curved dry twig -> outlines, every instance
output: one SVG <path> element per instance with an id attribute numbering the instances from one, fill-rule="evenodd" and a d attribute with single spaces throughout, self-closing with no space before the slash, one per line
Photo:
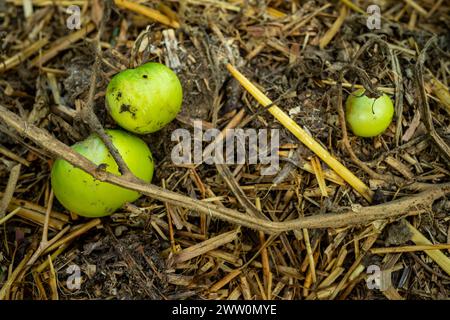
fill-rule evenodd
<path id="1" fill-rule="evenodd" d="M 372 178 L 390 182 L 396 185 L 405 185 L 407 181 L 400 177 L 391 174 L 389 175 L 385 175 L 379 174 L 370 168 L 373 162 L 367 163 L 360 160 L 354 152 L 349 141 L 342 101 L 342 87 L 343 77 L 347 71 L 351 71 L 355 72 L 369 94 L 374 97 L 377 97 L 381 95 L 377 90 L 370 80 L 366 72 L 355 65 L 361 54 L 374 44 L 379 44 L 387 50 L 391 58 L 391 63 L 395 72 L 396 96 L 395 104 L 397 116 L 398 118 L 395 139 L 396 144 L 398 147 L 401 125 L 401 116 L 403 112 L 403 97 L 401 93 L 403 89 L 402 76 L 399 65 L 398 59 L 393 53 L 386 42 L 380 38 L 373 35 L 358 51 L 353 58 L 350 64 L 344 67 L 339 73 L 337 105 L 339 119 L 341 126 L 343 143 L 353 162 L 356 164 Z"/>
<path id="2" fill-rule="evenodd" d="M 415 76 L 416 84 L 418 92 L 419 104 L 422 108 L 424 116 L 423 120 L 429 135 L 434 143 L 441 152 L 442 153 L 447 164 L 447 166 L 450 166 L 450 147 L 441 137 L 436 131 L 434 127 L 433 121 L 429 104 L 427 99 L 423 82 L 423 64 L 424 66 L 427 51 L 436 41 L 436 35 L 427 42 L 420 54 L 417 60 L 415 68 Z"/>
<path id="3" fill-rule="evenodd" d="M 93 66 L 93 70 L 90 81 L 90 86 L 86 103 L 82 104 L 79 116 L 82 121 L 86 123 L 91 131 L 97 134 L 107 147 L 117 164 L 121 174 L 131 180 L 137 179 L 131 172 L 127 165 L 121 156 L 119 152 L 112 142 L 110 136 L 105 131 L 103 127 L 94 112 L 93 107 L 98 75 L 100 67 L 101 53 L 100 39 L 106 23 L 109 19 L 110 16 L 112 1 L 106 1 L 102 19 L 98 28 L 98 31 L 94 41 L 95 47 L 95 61 Z"/>
<path id="4" fill-rule="evenodd" d="M 428 210 L 434 201 L 450 193 L 450 183 L 435 185 L 420 193 L 387 203 L 375 206 L 363 207 L 358 210 L 349 210 L 343 213 L 322 214 L 299 218 L 291 221 L 277 222 L 269 221 L 249 216 L 235 210 L 218 206 L 198 200 L 149 184 L 140 181 L 130 180 L 123 176 L 118 176 L 108 172 L 98 170 L 96 165 L 69 147 L 52 136 L 46 131 L 34 125 L 28 123 L 0 104 L 0 119 L 7 125 L 33 141 L 38 145 L 48 150 L 56 156 L 62 158 L 101 181 L 108 182 L 126 188 L 137 191 L 152 198 L 177 206 L 197 211 L 228 222 L 268 233 L 278 233 L 305 228 L 334 228 L 352 225 L 359 225 L 382 219 L 394 219 L 402 216 L 419 214 Z"/>

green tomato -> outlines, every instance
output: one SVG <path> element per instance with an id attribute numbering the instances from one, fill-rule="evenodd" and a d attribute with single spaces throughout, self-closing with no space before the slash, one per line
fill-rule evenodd
<path id="1" fill-rule="evenodd" d="M 56 197 L 65 208 L 79 215 L 87 217 L 101 217 L 111 214 L 126 203 L 136 201 L 141 196 L 138 192 L 130 190 L 105 182 L 97 180 L 89 174 L 75 167 L 63 159 L 57 159 L 53 165 L 51 173 L 51 183 Z M 146 182 L 150 182 L 153 176 L 154 164 L 151 152 L 145 142 L 136 136 L 120 130 L 105 130 L 111 138 L 113 144 L 117 149 L 132 173 L 139 178 Z M 106 171 L 120 176 L 117 164 L 104 143 L 97 135 L 93 134 L 83 141 L 71 146 L 74 150 L 97 165 L 106 164 Z"/>
<path id="2" fill-rule="evenodd" d="M 385 94 L 384 94 L 378 98 L 370 98 L 365 94 L 365 89 L 359 89 L 349 96 L 346 101 L 346 119 L 351 129 L 355 135 L 363 137 L 373 137 L 381 134 L 388 128 L 392 120 L 394 113 L 394 107 L 391 99 Z"/>
<path id="3" fill-rule="evenodd" d="M 182 86 L 176 74 L 169 68 L 162 64 L 150 62 L 136 68 L 123 71 L 114 76 L 107 87 L 106 96 L 106 102 L 109 112 L 114 120 L 122 127 L 132 132 L 139 134 L 145 134 L 154 132 L 159 130 L 172 121 L 180 111 L 182 102 Z"/>

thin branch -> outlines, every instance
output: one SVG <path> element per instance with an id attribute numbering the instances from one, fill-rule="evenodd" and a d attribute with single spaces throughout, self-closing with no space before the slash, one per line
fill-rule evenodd
<path id="1" fill-rule="evenodd" d="M 102 19 L 94 42 L 95 44 L 95 60 L 90 81 L 90 86 L 86 103 L 81 105 L 80 116 L 82 121 L 86 123 L 91 131 L 96 133 L 104 143 L 110 152 L 118 167 L 121 174 L 131 180 L 137 180 L 138 178 L 133 175 L 117 149 L 113 144 L 110 137 L 106 133 L 103 127 L 95 114 L 93 109 L 95 93 L 97 84 L 97 79 L 100 68 L 101 52 L 101 47 L 100 42 L 106 22 L 109 20 L 111 9 L 111 1 L 105 1 L 105 7 Z"/>
<path id="2" fill-rule="evenodd" d="M 448 166 L 450 166 L 450 147 L 441 137 L 436 131 L 434 127 L 433 120 L 429 104 L 426 95 L 424 86 L 423 73 L 423 64 L 424 66 L 427 51 L 436 41 L 436 35 L 427 42 L 420 54 L 416 63 L 415 70 L 415 76 L 416 84 L 418 92 L 419 104 L 422 108 L 424 116 L 424 123 L 427 129 L 428 133 L 437 147 L 441 152 Z"/>
<path id="3" fill-rule="evenodd" d="M 358 225 L 381 219 L 392 219 L 407 215 L 419 214 L 429 209 L 434 201 L 450 193 L 450 183 L 432 185 L 426 190 L 421 193 L 402 198 L 398 200 L 375 206 L 363 207 L 359 210 L 351 210 L 341 213 L 320 214 L 283 222 L 273 222 L 245 215 L 235 210 L 218 206 L 198 200 L 149 184 L 139 181 L 131 181 L 123 176 L 118 176 L 108 172 L 98 170 L 96 165 L 69 147 L 52 136 L 46 131 L 34 125 L 28 123 L 0 104 L 0 119 L 7 125 L 33 141 L 38 145 L 48 150 L 54 155 L 62 158 L 101 181 L 108 182 L 128 189 L 137 191 L 150 197 L 173 205 L 208 214 L 215 218 L 229 222 L 269 233 L 277 233 L 306 228 L 334 228 L 352 225 Z"/>

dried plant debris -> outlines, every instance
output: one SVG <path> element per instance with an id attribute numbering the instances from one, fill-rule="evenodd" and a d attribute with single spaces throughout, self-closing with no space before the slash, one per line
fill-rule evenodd
<path id="1" fill-rule="evenodd" d="M 66 11 L 68 2 L 0 0 L 0 210 L 0 299 L 276 299 L 295 300 L 336 299 L 447 299 L 450 294 L 450 173 L 449 161 L 450 125 L 450 5 L 444 1 L 415 0 L 379 2 L 381 16 L 379 22 L 366 11 L 370 1 L 182 1 L 86 1 L 79 17 Z M 114 74 L 150 61 L 164 63 L 177 73 L 183 88 L 183 108 L 175 120 L 158 132 L 141 136 L 152 151 L 156 169 L 151 185 L 136 180 L 118 155 L 113 153 L 123 175 L 112 175 L 72 151 L 69 146 L 96 131 L 111 149 L 103 129 L 118 128 L 105 107 L 105 89 Z M 144 196 L 102 219 L 86 219 L 67 211 L 52 195 L 50 173 L 55 157 L 62 157 L 101 180 L 141 192 Z M 279 145 L 273 151 L 279 158 L 279 167 L 268 175 L 263 174 L 269 163 L 254 162 L 215 164 L 209 152 L 225 141 L 233 141 L 227 129 L 266 131 L 278 130 Z M 383 134 L 373 138 L 354 137 L 345 121 L 345 98 L 359 88 L 365 88 L 370 96 L 389 95 L 396 106 L 393 121 Z M 182 129 L 192 138 L 216 128 L 217 138 L 200 141 L 201 158 L 190 164 L 174 163 L 171 153 L 181 141 L 172 138 L 175 129 Z M 373 270 L 381 270 L 382 284 L 373 281 Z M 340 166 L 330 162 L 318 149 L 324 149 Z"/>

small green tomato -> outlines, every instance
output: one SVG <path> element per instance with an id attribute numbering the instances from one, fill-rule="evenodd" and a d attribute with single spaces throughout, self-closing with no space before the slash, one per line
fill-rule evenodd
<path id="1" fill-rule="evenodd" d="M 73 166 L 63 159 L 57 159 L 52 167 L 51 176 L 51 183 L 56 197 L 65 208 L 79 215 L 87 217 L 102 217 L 113 213 L 127 202 L 133 202 L 140 197 L 140 193 L 105 182 L 97 180 L 89 174 Z M 132 173 L 145 182 L 150 182 L 153 176 L 154 166 L 151 152 L 145 142 L 136 136 L 120 130 L 105 130 L 111 138 L 113 144 L 117 149 Z M 117 165 L 106 146 L 98 136 L 93 134 L 83 141 L 72 146 L 73 149 L 97 165 L 106 165 L 106 171 L 120 176 Z"/>
<path id="2" fill-rule="evenodd" d="M 169 68 L 162 64 L 150 62 L 136 68 L 123 71 L 114 76 L 107 87 L 106 96 L 106 102 L 109 112 L 114 120 L 122 127 L 132 132 L 139 134 L 145 134 L 154 132 L 159 130 L 172 121 L 180 111 L 182 102 L 182 86 L 176 74 Z"/>
<path id="3" fill-rule="evenodd" d="M 370 98 L 365 94 L 365 89 L 359 89 L 351 94 L 346 101 L 346 119 L 351 129 L 355 135 L 362 137 L 373 137 L 381 134 L 388 128 L 392 120 L 394 113 L 394 107 L 391 99 L 385 94 L 384 94 L 378 98 Z"/>

